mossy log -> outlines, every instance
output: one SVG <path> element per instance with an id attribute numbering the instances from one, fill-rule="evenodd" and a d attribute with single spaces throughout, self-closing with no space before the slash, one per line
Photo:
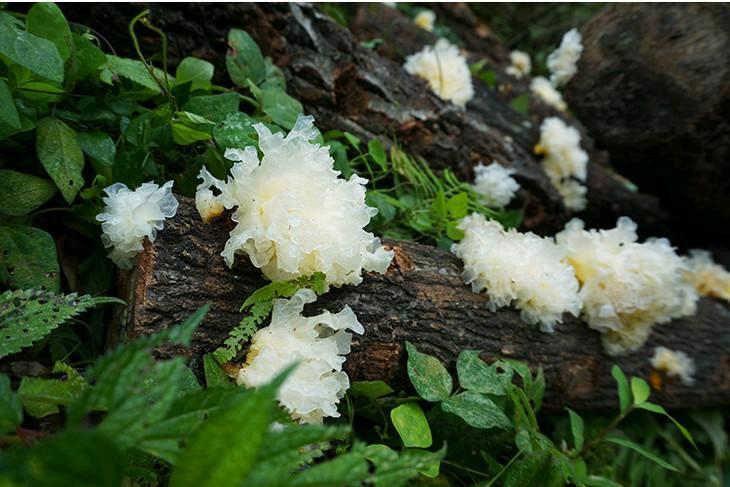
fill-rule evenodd
<path id="1" fill-rule="evenodd" d="M 438 248 L 407 242 L 387 241 L 395 253 L 394 261 L 385 275 L 367 274 L 362 285 L 333 289 L 305 310 L 312 314 L 324 309 L 336 311 L 349 304 L 363 325 L 366 334 L 354 337 L 352 353 L 347 358 L 346 369 L 352 380 L 383 380 L 395 387 L 406 387 L 404 342 L 412 341 L 419 349 L 445 360 L 451 367 L 460 350 L 479 349 L 487 362 L 502 358 L 526 360 L 534 371 L 542 365 L 547 383 L 545 406 L 554 410 L 566 405 L 583 410 L 598 410 L 616 407 L 617 400 L 610 368 L 616 362 L 626 373 L 647 378 L 651 372 L 649 359 L 657 345 L 687 352 L 697 363 L 696 384 L 689 386 L 665 377 L 654 398 L 665 407 L 678 408 L 730 405 L 730 307 L 721 302 L 702 298 L 696 315 L 656 327 L 645 346 L 631 355 L 615 358 L 603 354 L 600 335 L 580 320 L 567 316 L 552 334 L 540 332 L 536 327 L 523 323 L 517 310 L 489 311 L 487 295 L 474 293 L 462 281 L 459 259 Z M 134 273 L 123 278 L 129 301 L 127 311 L 112 331 L 114 343 L 159 331 L 183 319 L 203 304 L 210 303 L 212 309 L 195 334 L 191 349 L 163 348 L 158 352 L 163 356 L 180 353 L 187 355 L 199 370 L 202 355 L 217 348 L 240 319 L 239 306 L 252 291 L 267 283 L 245 257 L 238 257 L 233 269 L 227 268 L 220 254 L 233 224 L 225 217 L 204 225 L 190 200 L 183 199 L 176 217 L 168 222 L 154 243 L 147 242 Z"/>

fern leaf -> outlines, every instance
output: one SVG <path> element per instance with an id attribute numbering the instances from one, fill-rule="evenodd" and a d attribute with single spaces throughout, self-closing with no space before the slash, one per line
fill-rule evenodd
<path id="1" fill-rule="evenodd" d="M 49 291 L 29 289 L 25 290 L 7 291 L 0 295 L 0 358 L 17 352 L 49 334 L 53 330 L 69 319 L 97 305 L 107 303 L 125 303 L 120 299 L 108 297 L 92 297 L 88 295 L 79 296 L 75 293 L 66 295 L 58 294 Z"/>

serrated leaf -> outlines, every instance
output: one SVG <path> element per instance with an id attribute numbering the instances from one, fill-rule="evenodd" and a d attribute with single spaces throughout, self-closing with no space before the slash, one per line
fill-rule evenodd
<path id="1" fill-rule="evenodd" d="M 445 455 L 447 449 L 443 448 L 437 452 L 431 452 L 420 450 L 408 449 L 398 453 L 387 446 L 382 444 L 371 444 L 366 447 L 365 453 L 367 457 L 375 466 L 375 471 L 369 479 L 370 482 L 379 487 L 397 487 L 405 485 L 411 479 L 417 476 L 420 471 L 430 471 L 434 463 L 439 462 Z"/>
<path id="2" fill-rule="evenodd" d="M 191 82 L 191 91 L 198 90 L 208 90 L 211 86 L 211 82 L 214 72 L 214 68 L 213 64 L 207 61 L 193 57 L 185 57 L 179 64 L 175 73 L 176 83 L 181 84 Z"/>
<path id="3" fill-rule="evenodd" d="M 576 413 L 572 409 L 566 408 L 569 414 L 572 436 L 573 434 L 574 445 L 576 450 L 579 451 L 583 448 L 584 440 L 584 426 L 583 419 Z"/>
<path id="4" fill-rule="evenodd" d="M 37 36 L 48 40 L 54 43 L 60 56 L 64 61 L 68 59 L 71 53 L 72 41 L 69 25 L 60 9 L 56 4 L 49 2 L 41 2 L 33 5 L 28 12 L 26 19 L 27 31 Z"/>
<path id="5" fill-rule="evenodd" d="M 34 210 L 50 199 L 57 191 L 56 186 L 50 181 L 30 175 L 9 170 L 0 169 L 0 213 L 4 213 L 11 216 L 19 216 L 24 215 Z"/>
<path id="6" fill-rule="evenodd" d="M 650 395 L 650 388 L 648 383 L 644 380 L 638 377 L 632 377 L 630 385 L 632 393 L 634 405 L 639 405 L 647 401 Z"/>
<path id="7" fill-rule="evenodd" d="M 457 370 L 460 386 L 470 391 L 498 395 L 506 395 L 508 386 L 512 381 L 512 368 L 501 367 L 496 363 L 489 366 L 480 358 L 480 352 L 475 350 L 464 350 L 459 355 L 457 361 Z"/>
<path id="8" fill-rule="evenodd" d="M 451 376 L 439 360 L 432 356 L 419 352 L 413 344 L 406 342 L 406 347 L 408 354 L 407 369 L 410 380 L 420 397 L 428 401 L 433 402 L 443 401 L 448 398 L 451 393 L 453 385 Z"/>
<path id="9" fill-rule="evenodd" d="M 49 291 L 58 291 L 60 287 L 60 269 L 56 253 L 55 243 L 51 235 L 39 229 L 23 225 L 8 225 L 0 225 L 0 283 L 12 288 L 43 288 Z"/>
<path id="10" fill-rule="evenodd" d="M 64 79 L 64 63 L 55 44 L 50 41 L 21 30 L 15 25 L 3 18 L 0 22 L 0 53 L 13 62 L 29 70 L 34 74 L 43 78 L 61 83 Z"/>
<path id="11" fill-rule="evenodd" d="M 237 85 L 243 87 L 248 87 L 247 80 L 251 80 L 256 85 L 261 84 L 264 80 L 266 76 L 266 65 L 262 54 L 258 46 L 248 33 L 239 29 L 230 29 L 228 36 L 229 51 L 226 54 L 226 64 L 229 75 L 232 81 Z"/>
<path id="12" fill-rule="evenodd" d="M 431 430 L 425 415 L 418 404 L 412 403 L 405 403 L 391 410 L 390 415 L 391 420 L 405 447 L 427 448 L 431 446 L 432 442 Z"/>
<path id="13" fill-rule="evenodd" d="M 501 409 L 490 399 L 486 395 L 470 391 L 467 391 L 450 397 L 442 402 L 441 406 L 444 411 L 461 417 L 466 423 L 475 428 L 485 429 L 492 428 L 497 428 L 508 430 L 512 427 L 511 422 Z"/>
<path id="14" fill-rule="evenodd" d="M 48 291 L 32 290 L 5 291 L 0 297 L 0 357 L 14 353 L 40 339 L 72 317 L 77 315 L 97 305 L 107 303 L 123 303 L 120 299 L 105 297 L 77 296 L 76 294 L 60 295 Z"/>
<path id="15" fill-rule="evenodd" d="M 12 94 L 11 94 L 7 84 L 4 80 L 0 79 L 0 121 L 15 129 L 21 129 L 21 124 Z"/>
<path id="16" fill-rule="evenodd" d="M 53 117 L 47 117 L 38 121 L 36 129 L 36 149 L 40 161 L 59 189 L 64 198 L 68 203 L 72 203 L 84 183 L 82 172 L 84 165 L 83 153 L 75 132 L 63 122 Z"/>
<path id="17" fill-rule="evenodd" d="M 60 412 L 57 406 L 67 406 L 81 395 L 83 391 L 88 385 L 81 375 L 68 365 L 59 362 L 54 365 L 53 373 L 66 373 L 68 378 L 64 380 L 56 379 L 47 379 L 31 377 L 23 377 L 18 389 L 18 393 L 25 409 L 29 415 L 39 418 Z"/>
<path id="18" fill-rule="evenodd" d="M 680 471 L 676 467 L 645 448 L 627 439 L 618 437 L 614 437 L 608 436 L 603 441 L 628 448 L 636 452 L 666 469 L 672 471 L 677 472 Z"/>
<path id="19" fill-rule="evenodd" d="M 620 410 L 622 413 L 626 411 L 633 401 L 630 387 L 627 379 L 625 375 L 618 365 L 613 365 L 611 372 L 612 376 L 616 381 L 620 406 Z"/>

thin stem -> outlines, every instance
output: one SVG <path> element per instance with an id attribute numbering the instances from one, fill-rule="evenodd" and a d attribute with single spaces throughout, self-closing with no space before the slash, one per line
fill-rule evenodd
<path id="1" fill-rule="evenodd" d="M 462 465 L 457 463 L 445 460 L 442 460 L 441 463 L 470 473 L 484 477 L 490 477 L 487 473 L 476 470 Z"/>
<path id="2" fill-rule="evenodd" d="M 484 487 L 491 487 L 499 478 L 503 473 L 507 471 L 512 464 L 523 454 L 523 450 L 519 450 L 510 460 Z"/>
<path id="3" fill-rule="evenodd" d="M 132 19 L 129 25 L 129 32 L 136 52 L 139 58 L 151 76 L 165 94 L 169 101 L 172 109 L 175 111 L 175 106 L 169 88 L 169 83 L 167 77 L 167 69 L 166 62 L 167 56 L 166 52 L 167 48 L 167 40 L 162 31 L 156 28 L 152 27 L 149 21 L 142 21 L 143 25 L 161 34 L 163 43 L 163 56 L 165 79 L 165 83 L 161 82 L 156 75 L 154 71 L 154 66 L 147 60 L 143 54 L 137 37 L 135 31 L 135 25 L 151 13 L 149 9 L 145 9 Z"/>
<path id="4" fill-rule="evenodd" d="M 579 457 L 585 456 L 589 450 L 590 450 L 603 440 L 607 435 L 609 433 L 634 410 L 635 406 L 633 404 L 615 418 L 605 427 L 590 441 L 584 445 L 584 446 L 577 455 Z"/>

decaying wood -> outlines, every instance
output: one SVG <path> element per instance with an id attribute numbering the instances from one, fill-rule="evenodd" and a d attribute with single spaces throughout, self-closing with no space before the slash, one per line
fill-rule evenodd
<path id="1" fill-rule="evenodd" d="M 476 84 L 476 98 L 462 111 L 434 95 L 423 81 L 407 74 L 397 62 L 362 46 L 352 34 L 311 5 L 293 4 L 169 4 L 151 4 L 152 21 L 164 29 L 169 39 L 171 64 L 188 55 L 199 56 L 215 63 L 219 77 L 225 72 L 226 37 L 230 28 L 245 28 L 258 43 L 264 53 L 284 70 L 288 83 L 288 92 L 302 102 L 307 113 L 314 114 L 321 130 L 347 130 L 367 140 L 377 137 L 388 145 L 396 140 L 412 153 L 421 155 L 435 167 L 450 167 L 466 178 L 472 178 L 471 168 L 481 161 L 488 163 L 495 160 L 516 170 L 516 177 L 523 188 L 518 197 L 525 216 L 523 227 L 543 234 L 559 230 L 570 216 L 531 151 L 538 138 L 540 119 L 537 109 L 531 119 L 513 110 L 503 98 L 480 83 Z M 590 226 L 612 226 L 620 215 L 632 216 L 646 234 L 663 235 L 667 217 L 653 197 L 627 190 L 624 184 L 598 164 L 593 164 L 588 182 L 589 208 L 582 215 Z M 100 12 L 95 28 L 111 39 L 112 44 L 129 45 L 128 39 L 118 38 L 126 31 L 115 18 L 126 19 L 133 13 L 127 4 L 114 14 Z M 414 45 L 433 36 L 422 29 L 413 30 L 410 20 L 401 37 L 393 40 L 395 44 Z M 403 22 L 402 15 L 392 9 L 371 4 L 368 8 L 390 18 L 398 26 Z M 148 53 L 160 50 L 156 34 L 141 31 L 141 40 Z M 95 22 L 96 17 L 67 6 L 68 14 Z M 495 53 L 500 60 L 504 55 L 501 50 Z M 473 44 L 486 48 L 489 42 Z M 218 80 L 229 85 L 228 79 Z"/>
<path id="2" fill-rule="evenodd" d="M 545 405 L 549 408 L 559 408 L 565 405 L 583 409 L 610 408 L 616 406 L 615 387 L 609 370 L 617 362 L 627 373 L 647 377 L 650 372 L 649 358 L 655 346 L 661 345 L 688 353 L 697 363 L 696 385 L 686 386 L 673 379 L 665 380 L 661 391 L 656 392 L 657 401 L 668 407 L 704 407 L 730 404 L 730 307 L 720 302 L 703 298 L 695 316 L 657 327 L 646 345 L 637 352 L 621 358 L 610 358 L 602 352 L 599 334 L 577 319 L 566 317 L 553 334 L 542 333 L 536 327 L 524 324 L 515 310 L 488 311 L 486 295 L 473 293 L 461 280 L 461 265 L 456 257 L 436 248 L 408 242 L 387 242 L 395 251 L 395 260 L 385 275 L 368 274 L 361 285 L 333 289 L 306 311 L 312 314 L 324 308 L 337 312 L 346 304 L 352 307 L 366 330 L 364 336 L 356 336 L 346 366 L 352 380 L 381 379 L 397 387 L 406 386 L 404 344 L 408 339 L 424 352 L 436 355 L 451 365 L 459 352 L 466 349 L 482 349 L 484 360 L 507 358 L 526 360 L 534 370 L 541 365 L 545 371 L 547 386 Z M 128 283 L 130 301 L 126 325 L 116 329 L 116 342 L 155 332 L 182 320 L 201 305 L 211 303 L 211 311 L 196 333 L 191 349 L 162 349 L 161 354 L 184 353 L 199 367 L 202 354 L 215 350 L 242 316 L 238 311 L 243 300 L 265 282 L 245 258 L 238 258 L 232 270 L 226 267 L 220 254 L 232 225 L 226 217 L 206 225 L 202 223 L 190 200 L 183 200 L 176 217 L 169 222 L 153 244 L 147 244 L 137 269 Z"/>

